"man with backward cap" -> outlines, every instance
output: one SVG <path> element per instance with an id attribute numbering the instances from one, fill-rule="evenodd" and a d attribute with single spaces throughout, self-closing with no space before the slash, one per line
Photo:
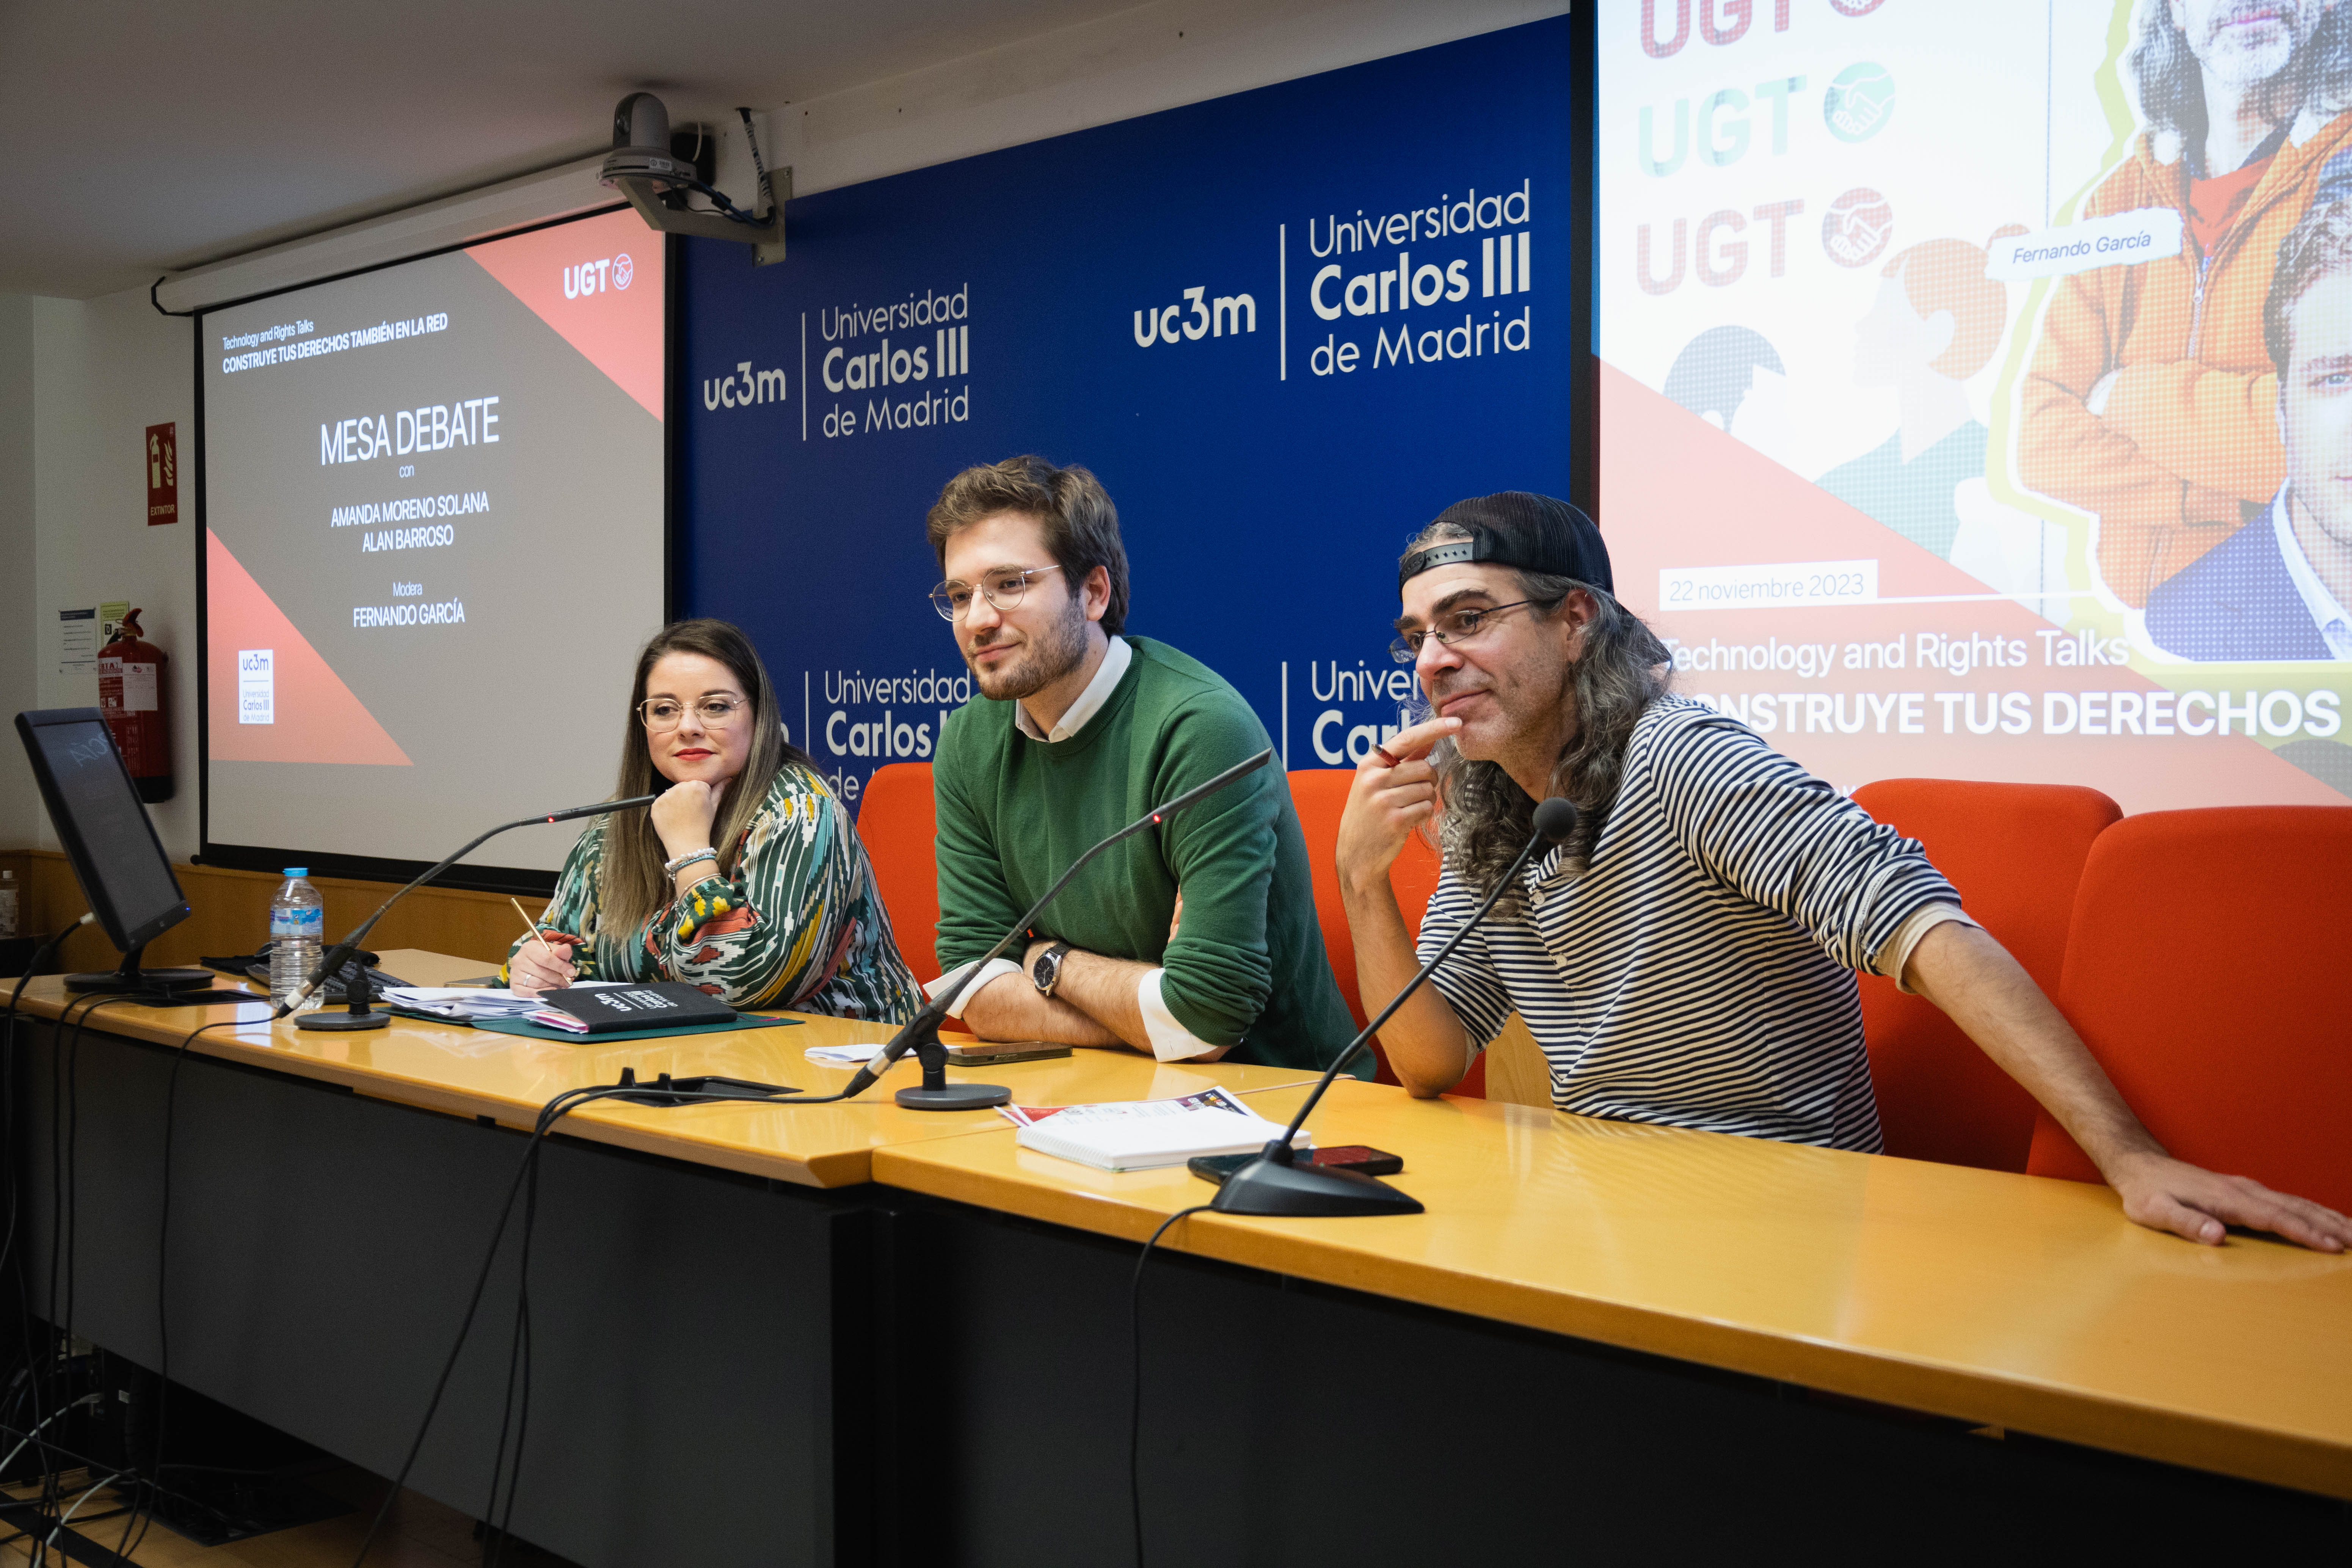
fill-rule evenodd
<path id="1" fill-rule="evenodd" d="M 2046 1108 L 2094 1160 L 2136 1223 L 2217 1245 L 2227 1225 L 2251 1226 L 2329 1253 L 2352 1246 L 2352 1221 L 2319 1205 L 2172 1160 L 2140 1123 L 2064 1019 L 2009 953 L 1960 910 L 1958 896 L 1920 849 L 1726 715 L 1670 691 L 1670 657 L 1652 631 L 1614 599 L 1607 551 L 1593 522 L 1565 502 L 1523 491 L 1459 501 L 1413 538 L 1401 563 L 1395 658 L 1412 664 L 1433 716 L 1397 735 L 1360 767 L 1338 835 L 1337 865 L 1364 997 L 1393 996 L 1419 968 L 1387 875 L 1407 836 L 1434 823 L 1445 860 L 1418 938 L 1432 955 L 1465 922 L 1529 837 L 1535 801 L 1559 795 L 1579 806 L 1577 832 L 1523 871 L 1519 883 L 1381 1031 L 1391 1066 L 1416 1096 L 1444 1093 L 1517 1010 L 1545 1053 L 1557 1110 L 1874 1152 L 1881 1142 L 1853 972 L 1869 969 L 1932 1001 Z"/>

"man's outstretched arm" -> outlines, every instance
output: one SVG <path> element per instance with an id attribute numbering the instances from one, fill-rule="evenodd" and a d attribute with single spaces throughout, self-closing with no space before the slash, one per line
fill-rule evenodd
<path id="1" fill-rule="evenodd" d="M 1951 921 L 1930 929 L 1909 958 L 1905 977 L 1909 986 L 1944 1010 L 1981 1049 L 2022 1086 L 2065 1128 L 2120 1195 L 2129 1219 L 2210 1246 L 2221 1243 L 2228 1225 L 2269 1231 L 2318 1251 L 2340 1252 L 2352 1246 L 2352 1220 L 2323 1205 L 2269 1189 L 2245 1177 L 2218 1174 L 2172 1158 L 2139 1121 L 2070 1025 L 2011 954 L 1980 929 Z"/>

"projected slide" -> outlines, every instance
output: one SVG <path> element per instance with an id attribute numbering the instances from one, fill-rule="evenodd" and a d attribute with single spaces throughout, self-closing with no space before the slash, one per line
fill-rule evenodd
<path id="1" fill-rule="evenodd" d="M 220 310 L 203 317 L 208 846 L 429 861 L 495 821 L 601 798 L 611 787 L 635 646 L 663 616 L 665 311 L 662 243 L 630 212 L 575 221 Z M 553 869 L 578 829 L 552 827 L 494 841 L 478 858 L 490 865 Z"/>
<path id="2" fill-rule="evenodd" d="M 2343 804 L 2352 786 L 2342 698 L 2352 679 L 2352 422 L 2338 412 L 2352 351 L 2352 6 L 2252 7 L 2189 0 L 1989 0 L 1963 8 L 1855 0 L 1623 0 L 1599 14 L 1602 519 L 1623 595 L 1670 639 L 1681 689 L 1717 704 L 1843 787 L 1899 774 L 2074 783 L 2103 789 L 2129 810 L 2242 803 Z"/>

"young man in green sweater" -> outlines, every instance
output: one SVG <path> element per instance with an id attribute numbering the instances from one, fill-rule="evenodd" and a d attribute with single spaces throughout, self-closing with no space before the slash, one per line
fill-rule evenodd
<path id="1" fill-rule="evenodd" d="M 1207 667 L 1160 642 L 1123 637 L 1129 572 L 1113 503 L 1090 472 L 1024 457 L 966 470 L 946 485 L 927 522 L 944 577 L 932 599 L 951 627 L 980 695 L 947 719 L 934 762 L 941 984 L 985 951 L 1080 854 L 1116 829 L 1267 746 L 1265 731 L 1239 693 Z M 1281 770 L 1255 772 L 1094 861 L 1043 914 L 1020 964 L 1001 958 L 964 981 L 957 1012 L 982 1037 L 1131 1047 L 1163 1060 L 1234 1060 L 1309 1068 L 1327 1067 L 1354 1031 L 1324 953 L 1302 831 Z"/>

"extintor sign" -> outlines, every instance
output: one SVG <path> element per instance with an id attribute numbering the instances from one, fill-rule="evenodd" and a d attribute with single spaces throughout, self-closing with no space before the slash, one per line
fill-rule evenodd
<path id="1" fill-rule="evenodd" d="M 164 423 L 145 427 L 145 458 L 147 479 L 146 522 L 152 526 L 175 522 L 178 519 L 178 489 L 176 462 L 175 423 Z"/>

